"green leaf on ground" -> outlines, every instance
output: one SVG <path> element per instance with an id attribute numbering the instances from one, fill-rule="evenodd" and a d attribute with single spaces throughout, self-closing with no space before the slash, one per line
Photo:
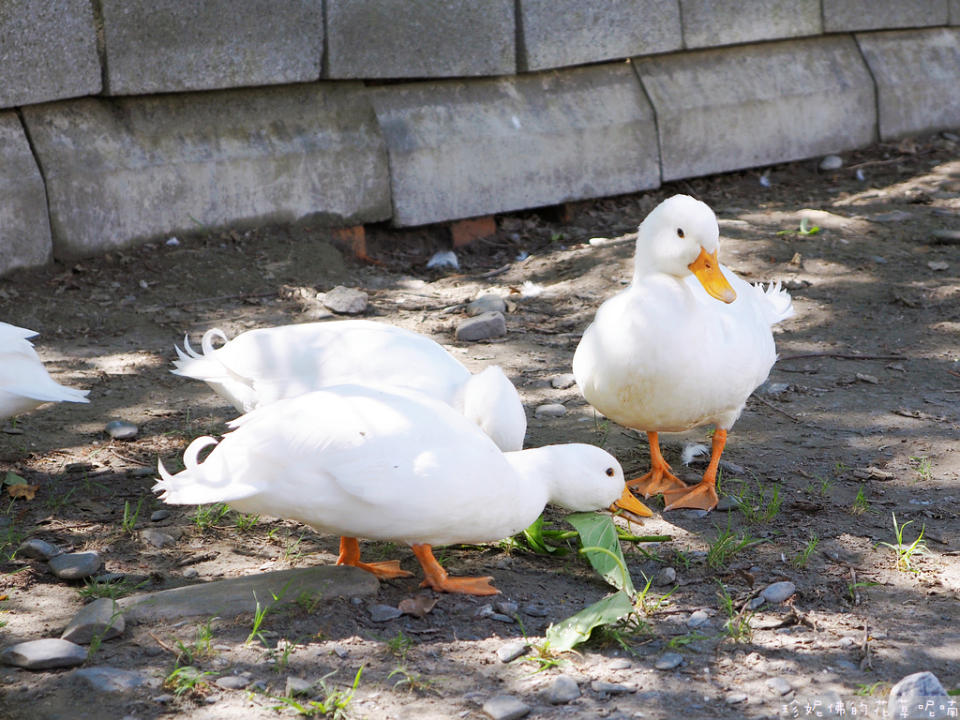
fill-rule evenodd
<path id="1" fill-rule="evenodd" d="M 28 484 L 26 480 L 22 477 L 11 471 L 8 471 L 5 476 L 2 484 L 10 486 L 17 485 L 24 485 Z"/>
<path id="2" fill-rule="evenodd" d="M 614 587 L 626 593 L 631 597 L 637 594 L 626 566 L 615 524 L 609 516 L 597 513 L 573 513 L 565 519 L 576 529 L 580 536 L 584 552 L 592 566 Z"/>
<path id="3" fill-rule="evenodd" d="M 551 649 L 560 652 L 564 652 L 587 640 L 594 628 L 615 623 L 626 617 L 635 610 L 630 595 L 622 590 L 590 605 L 574 615 L 556 624 L 552 624 L 546 631 L 546 638 Z"/>

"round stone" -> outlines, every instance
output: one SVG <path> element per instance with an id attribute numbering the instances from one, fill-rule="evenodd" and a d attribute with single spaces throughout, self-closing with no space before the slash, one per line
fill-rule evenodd
<path id="1" fill-rule="evenodd" d="M 109 434 L 111 438 L 116 439 L 128 440 L 136 437 L 139 431 L 138 425 L 122 420 L 115 420 L 108 423 L 105 427 L 105 431 Z"/>
<path id="2" fill-rule="evenodd" d="M 467 315 L 473 317 L 488 312 L 494 312 L 505 313 L 508 309 L 505 301 L 502 297 L 492 294 L 486 294 L 479 297 L 467 305 L 466 310 Z"/>
<path id="3" fill-rule="evenodd" d="M 790 598 L 796 591 L 796 587 L 794 583 L 789 581 L 782 581 L 771 584 L 760 593 L 766 602 L 773 604 L 781 603 Z"/>
<path id="4" fill-rule="evenodd" d="M 834 171 L 843 167 L 843 160 L 840 156 L 834 155 L 828 155 L 823 158 L 819 164 L 819 168 L 824 171 Z"/>
<path id="5" fill-rule="evenodd" d="M 677 667 L 683 663 L 683 657 L 679 653 L 671 652 L 667 652 L 660 656 L 660 657 L 655 664 L 655 668 L 659 670 L 670 670 Z"/>
<path id="6" fill-rule="evenodd" d="M 535 417 L 540 418 L 556 418 L 565 415 L 567 411 L 564 405 L 557 403 L 551 403 L 538 406 L 535 411 Z"/>
<path id="7" fill-rule="evenodd" d="M 581 693 L 578 684 L 573 678 L 568 675 L 559 675 L 550 686 L 546 692 L 546 698 L 549 703 L 554 704 L 564 704 L 572 701 L 580 697 Z"/>
<path id="8" fill-rule="evenodd" d="M 85 552 L 61 554 L 49 560 L 48 564 L 51 570 L 57 577 L 67 580 L 79 580 L 90 576 L 100 570 L 102 560 L 97 552 Z"/>
<path id="9" fill-rule="evenodd" d="M 23 542 L 17 551 L 17 554 L 26 557 L 35 559 L 48 560 L 63 553 L 59 547 L 45 541 L 35 538 Z"/>

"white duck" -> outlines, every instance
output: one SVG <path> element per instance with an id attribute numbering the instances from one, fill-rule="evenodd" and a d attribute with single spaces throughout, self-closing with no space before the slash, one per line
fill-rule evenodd
<path id="1" fill-rule="evenodd" d="M 214 337 L 227 341 L 225 334 L 215 327 L 204 334 L 199 354 L 184 340 L 185 351 L 177 347 L 176 374 L 204 381 L 242 413 L 326 386 L 352 383 L 416 389 L 449 404 L 482 428 L 504 452 L 522 449 L 527 420 L 517 391 L 499 366 L 491 366 L 474 375 L 435 341 L 422 335 L 391 325 L 363 319 L 272 327 L 245 332 L 220 347 L 213 348 Z"/>
<path id="2" fill-rule="evenodd" d="M 676 195 L 659 204 L 640 225 L 636 247 L 633 285 L 603 303 L 582 338 L 573 359 L 573 372 L 583 396 L 600 412 L 624 426 L 648 432 L 652 471 L 628 483 L 648 496 L 663 492 L 667 510 L 678 508 L 712 509 L 717 505 L 716 472 L 729 430 L 740 415 L 751 392 L 766 379 L 776 357 L 771 326 L 793 315 L 791 296 L 777 284 L 764 288 L 746 283 L 718 262 L 719 230 L 716 217 L 707 205 L 689 196 Z M 660 453 L 658 433 L 683 431 L 706 424 L 715 424 L 710 462 L 701 482 L 691 489 L 674 475 Z"/>
<path id="3" fill-rule="evenodd" d="M 0 322 L 0 418 L 7 418 L 34 409 L 44 403 L 61 401 L 87 403 L 88 390 L 80 390 L 60 385 L 51 378 L 29 340 L 39 333 L 9 324 Z"/>
<path id="4" fill-rule="evenodd" d="M 232 421 L 230 431 L 201 464 L 197 453 L 217 440 L 204 436 L 193 441 L 184 454 L 185 469 L 173 476 L 159 463 L 160 479 L 154 487 L 164 501 L 174 504 L 227 503 L 237 511 L 270 515 L 300 521 L 317 530 L 341 535 L 339 564 L 354 565 L 383 577 L 411 576 L 395 562 L 361 563 L 357 537 L 409 543 L 425 572 L 425 586 L 444 591 L 483 595 L 498 593 L 487 578 L 450 578 L 432 556 L 431 545 L 495 541 L 524 529 L 537 518 L 548 501 L 577 512 L 605 508 L 615 502 L 638 515 L 646 510 L 626 488 L 621 468 L 613 456 L 591 445 L 559 445 L 504 453 L 470 421 L 445 404 L 417 392 L 379 389 L 356 385 L 342 385 L 275 402 Z"/>

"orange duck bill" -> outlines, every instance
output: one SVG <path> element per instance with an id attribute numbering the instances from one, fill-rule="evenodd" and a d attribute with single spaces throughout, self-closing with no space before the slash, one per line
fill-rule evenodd
<path id="1" fill-rule="evenodd" d="M 736 293 L 721 271 L 718 259 L 718 250 L 708 254 L 705 249 L 701 248 L 700 254 L 688 267 L 708 293 L 713 297 L 725 303 L 732 303 L 737 297 Z"/>

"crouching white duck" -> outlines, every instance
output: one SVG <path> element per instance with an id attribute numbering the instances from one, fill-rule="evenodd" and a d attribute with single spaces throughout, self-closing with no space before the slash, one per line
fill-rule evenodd
<path id="1" fill-rule="evenodd" d="M 200 354 L 184 339 L 184 351 L 177 347 L 176 374 L 204 381 L 242 413 L 330 385 L 357 383 L 418 390 L 447 403 L 477 424 L 505 451 L 521 450 L 526 430 L 526 418 L 519 394 L 499 366 L 491 366 L 474 375 L 435 341 L 423 335 L 387 324 L 362 319 L 281 326 L 247 331 L 229 341 L 221 330 L 212 328 L 203 335 Z M 217 348 L 212 345 L 216 337 L 227 343 Z"/>
<path id="2" fill-rule="evenodd" d="M 640 225 L 636 245 L 633 284 L 602 304 L 580 341 L 573 360 L 573 373 L 584 398 L 600 412 L 624 426 L 647 432 L 650 445 L 652 471 L 628 484 L 649 495 L 663 493 L 667 511 L 676 508 L 714 509 L 718 501 L 715 486 L 719 461 L 730 429 L 740 415 L 750 394 L 766 379 L 776 357 L 771 326 L 793 315 L 791 296 L 777 284 L 766 287 L 746 283 L 718 262 L 719 230 L 715 214 L 706 204 L 686 195 L 676 195 L 659 204 Z M 701 482 L 691 489 L 674 475 L 660 453 L 658 433 L 683 431 L 707 424 L 714 424 L 711 459 Z"/>
<path id="3" fill-rule="evenodd" d="M 205 436 L 194 440 L 183 455 L 186 469 L 174 475 L 159 464 L 160 479 L 154 488 L 165 502 L 176 504 L 226 503 L 240 512 L 270 515 L 300 521 L 321 532 L 341 534 L 339 564 L 354 565 L 383 577 L 410 576 L 395 562 L 361 563 L 357 537 L 403 542 L 411 545 L 425 575 L 424 585 L 442 591 L 486 595 L 498 593 L 487 578 L 450 578 L 433 557 L 431 545 L 498 541 L 531 525 L 549 501 L 570 510 L 589 511 L 616 504 L 636 514 L 651 514 L 626 488 L 620 464 L 609 454 L 593 445 L 558 445 L 504 453 L 470 421 L 444 403 L 415 392 L 342 385 L 275 402 L 236 419 L 221 442 Z M 212 443 L 217 445 L 202 463 L 198 461 L 198 452 Z"/>
<path id="4" fill-rule="evenodd" d="M 36 408 L 46 402 L 71 402 L 88 403 L 86 396 L 89 391 L 72 388 L 61 385 L 52 379 L 43 365 L 29 338 L 35 337 L 38 333 L 6 323 L 0 322 L 0 419 L 10 417 Z"/>

